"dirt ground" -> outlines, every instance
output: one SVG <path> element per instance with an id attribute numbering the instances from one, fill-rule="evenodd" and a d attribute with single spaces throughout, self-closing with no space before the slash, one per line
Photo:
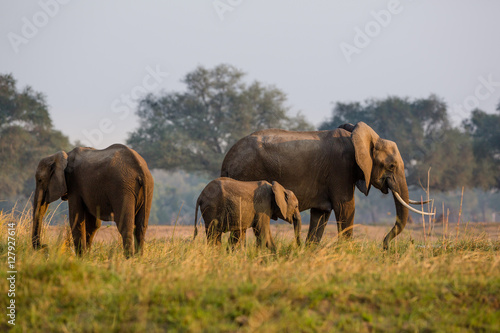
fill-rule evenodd
<path id="1" fill-rule="evenodd" d="M 500 223 L 483 223 L 481 222 L 461 223 L 457 229 L 457 222 L 449 224 L 447 228 L 442 223 L 436 224 L 430 228 L 428 224 L 425 225 L 425 236 L 428 241 L 442 239 L 444 233 L 450 238 L 455 238 L 458 232 L 459 236 L 469 235 L 474 236 L 482 236 L 491 240 L 500 240 Z M 194 226 L 168 226 L 150 225 L 147 231 L 146 240 L 155 239 L 190 238 L 193 236 Z M 371 225 L 355 224 L 353 233 L 355 239 L 383 240 L 384 237 L 393 225 Z M 98 230 L 95 241 L 106 241 L 121 240 L 120 235 L 114 223 L 104 225 Z M 403 233 L 403 237 L 410 237 L 416 241 L 420 241 L 424 239 L 424 226 L 421 224 L 408 224 Z M 275 238 L 284 238 L 292 240 L 293 236 L 293 227 L 288 224 L 272 225 L 273 234 Z M 325 230 L 323 237 L 324 241 L 336 240 L 337 232 L 336 222 L 330 221 Z M 68 231 L 66 226 L 51 226 L 48 231 L 52 236 L 59 237 Z M 308 225 L 303 225 L 302 230 L 302 238 L 304 241 L 308 230 Z M 200 231 L 198 237 L 205 237 L 203 225 L 199 230 Z M 248 239 L 254 238 L 252 230 L 248 230 L 247 234 Z"/>

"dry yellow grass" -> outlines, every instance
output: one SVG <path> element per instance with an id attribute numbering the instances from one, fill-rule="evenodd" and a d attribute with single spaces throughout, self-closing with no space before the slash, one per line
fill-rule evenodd
<path id="1" fill-rule="evenodd" d="M 464 235 L 476 237 L 483 237 L 489 240 L 500 240 L 500 223 L 484 222 L 462 223 L 459 227 L 459 235 Z M 146 240 L 180 238 L 189 238 L 193 236 L 194 226 L 164 226 L 152 225 L 147 228 Z M 368 225 L 356 224 L 354 227 L 354 238 L 358 240 L 370 240 L 382 242 L 383 238 L 392 227 L 392 225 Z M 443 232 L 443 228 L 442 224 L 437 224 L 430 230 L 428 225 L 426 228 L 426 241 L 433 242 L 443 240 L 443 235 L 449 240 L 456 239 L 457 223 L 449 224 L 447 233 Z M 100 228 L 95 238 L 96 242 L 109 242 L 120 241 L 121 237 L 114 223 Z M 418 242 L 424 241 L 424 227 L 420 224 L 408 224 L 402 235 L 398 236 L 395 241 L 399 238 L 408 238 Z M 293 227 L 288 224 L 278 224 L 271 227 L 274 236 L 280 238 L 293 241 Z M 327 242 L 336 241 L 337 233 L 336 221 L 330 221 L 324 232 L 323 242 Z M 66 233 L 67 226 L 49 226 L 46 232 L 53 237 L 61 236 Z M 303 225 L 301 237 L 304 241 L 307 234 L 308 225 Z M 247 238 L 250 242 L 254 237 L 250 228 L 247 233 Z M 201 228 L 201 233 L 196 237 L 205 238 L 204 228 Z"/>
<path id="2" fill-rule="evenodd" d="M 276 254 L 255 248 L 253 236 L 249 235 L 247 248 L 232 252 L 207 246 L 203 236 L 191 241 L 193 226 L 172 227 L 150 226 L 144 255 L 127 260 L 123 256 L 120 238 L 114 226 L 101 228 L 94 249 L 82 258 L 75 257 L 69 243 L 67 227 L 49 227 L 44 230 L 44 242 L 49 244 L 48 252 L 31 250 L 29 212 L 20 217 L 0 213 L 0 227 L 4 236 L 7 223 L 13 220 L 17 223 L 16 250 L 18 275 L 16 299 L 18 314 L 15 328 L 0 322 L 0 330 L 12 329 L 21 332 L 162 332 L 166 331 L 211 332 L 284 332 L 416 332 L 420 331 L 467 332 L 492 332 L 500 328 L 500 253 L 499 224 L 462 224 L 458 234 L 450 225 L 448 238 L 444 241 L 437 225 L 434 235 L 423 240 L 423 227 L 411 224 L 386 253 L 382 248 L 382 238 L 391 226 L 355 226 L 355 240 L 337 243 L 335 224 L 329 225 L 321 244 L 309 247 L 296 247 L 292 240 L 292 227 L 286 224 L 272 227 L 278 249 Z M 7 252 L 5 237 L 0 240 L 1 257 L 5 259 Z M 8 300 L 5 288 L 2 284 L 2 309 Z M 6 270 L 1 270 L 0 279 L 6 278 Z"/>

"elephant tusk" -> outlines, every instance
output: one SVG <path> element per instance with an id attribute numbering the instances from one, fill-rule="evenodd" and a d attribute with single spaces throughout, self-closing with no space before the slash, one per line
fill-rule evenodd
<path id="1" fill-rule="evenodd" d="M 430 202 L 433 202 L 434 200 L 435 199 L 431 199 L 423 201 L 419 201 L 411 200 L 410 198 L 409 203 L 409 204 L 418 205 L 426 204 Z"/>
<path id="2" fill-rule="evenodd" d="M 426 215 L 435 215 L 435 213 L 429 213 L 421 211 L 419 211 L 410 206 L 405 202 L 404 201 L 397 192 L 393 191 L 393 193 L 398 201 L 405 207 L 409 209 L 409 210 L 419 214 Z"/>

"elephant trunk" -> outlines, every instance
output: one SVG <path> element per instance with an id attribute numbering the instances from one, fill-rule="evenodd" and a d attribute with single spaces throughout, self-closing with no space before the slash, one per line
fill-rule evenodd
<path id="1" fill-rule="evenodd" d="M 194 241 L 198 233 L 198 228 L 197 224 L 198 220 L 198 209 L 201 203 L 201 194 L 200 196 L 197 200 L 195 207 L 195 211 L 194 230 L 193 241 Z"/>
<path id="2" fill-rule="evenodd" d="M 396 221 L 394 226 L 386 236 L 383 242 L 383 246 L 384 250 L 388 250 L 389 242 L 402 232 L 406 225 L 409 213 L 408 208 L 403 205 L 396 197 L 396 192 L 406 204 L 409 202 L 409 194 L 405 176 L 404 175 L 404 171 L 401 171 L 394 176 L 395 177 L 387 180 L 389 187 L 393 193 L 394 200 L 396 209 Z"/>
<path id="3" fill-rule="evenodd" d="M 293 221 L 294 231 L 297 244 L 299 247 L 301 244 L 300 234 L 301 232 L 301 224 L 302 226 L 300 211 L 297 209 L 295 213 L 294 212 Z"/>
<path id="4" fill-rule="evenodd" d="M 49 204 L 45 200 L 45 196 L 44 191 L 40 189 L 36 189 L 34 198 L 33 203 L 33 215 L 32 238 L 32 244 L 34 249 L 36 250 L 41 248 L 40 239 L 43 218 L 47 210 Z"/>

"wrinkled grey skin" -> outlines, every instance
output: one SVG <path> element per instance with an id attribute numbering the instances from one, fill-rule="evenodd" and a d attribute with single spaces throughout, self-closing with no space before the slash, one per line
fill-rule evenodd
<path id="1" fill-rule="evenodd" d="M 355 125 L 346 124 L 334 130 L 324 131 L 297 132 L 274 129 L 259 131 L 241 139 L 230 149 L 225 158 L 221 170 L 221 176 L 228 177 L 244 181 L 256 180 L 277 181 L 285 187 L 293 191 L 299 200 L 300 211 L 311 209 L 311 219 L 306 242 L 320 242 L 332 209 L 336 216 L 338 232 L 346 238 L 351 238 L 355 210 L 354 193 L 355 186 L 367 196 L 372 185 L 386 194 L 389 189 L 399 194 L 407 204 L 409 200 L 403 161 L 395 143 L 381 138 L 366 123 L 360 122 Z M 396 221 L 394 226 L 384 239 L 383 246 L 387 250 L 389 242 L 405 228 L 409 210 L 394 198 L 396 209 Z"/>
<path id="2" fill-rule="evenodd" d="M 133 150 L 121 144 L 115 144 L 102 150 L 78 147 L 67 153 L 62 151 L 44 158 L 40 161 L 36 171 L 36 187 L 33 204 L 33 218 L 32 241 L 33 246 L 36 250 L 41 247 L 40 238 L 43 218 L 50 203 L 60 198 L 68 200 L 69 212 L 69 220 L 76 252 L 79 255 L 89 250 L 96 232 L 101 224 L 101 220 L 110 221 L 115 221 L 122 238 L 126 257 L 141 251 L 148 222 L 152 199 L 154 183 L 146 163 L 142 157 Z"/>
<path id="3" fill-rule="evenodd" d="M 280 218 L 294 224 L 296 242 L 300 245 L 301 220 L 298 201 L 293 192 L 284 188 L 277 182 L 269 183 L 265 181 L 259 181 L 243 182 L 228 178 L 219 178 L 210 182 L 201 193 L 196 204 L 194 238 L 197 234 L 198 206 L 204 219 L 208 243 L 220 245 L 222 233 L 230 231 L 231 235 L 229 239 L 230 245 L 234 248 L 240 241 L 245 239 L 247 229 L 252 227 L 257 239 L 257 246 L 264 244 L 274 252 L 276 248 L 270 230 L 270 219 Z"/>

